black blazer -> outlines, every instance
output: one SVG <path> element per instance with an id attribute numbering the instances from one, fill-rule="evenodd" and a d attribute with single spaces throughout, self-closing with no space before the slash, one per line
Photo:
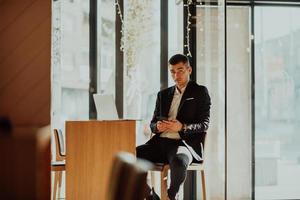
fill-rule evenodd
<path id="1" fill-rule="evenodd" d="M 210 111 L 211 100 L 206 87 L 200 85 L 190 80 L 185 90 L 178 108 L 178 111 L 176 119 L 182 123 L 187 125 L 187 129 L 184 131 L 178 131 L 182 141 L 192 154 L 194 158 L 194 161 L 202 161 L 203 148 L 204 144 L 205 136 L 209 125 Z M 155 135 L 149 142 L 158 138 L 161 133 L 157 130 L 156 124 L 160 117 L 168 117 L 169 111 L 175 90 L 175 86 L 173 86 L 158 92 L 155 109 L 153 117 L 151 121 L 150 127 L 152 131 Z"/>

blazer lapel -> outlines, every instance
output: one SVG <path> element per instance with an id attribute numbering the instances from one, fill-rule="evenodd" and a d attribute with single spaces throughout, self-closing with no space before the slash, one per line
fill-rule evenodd
<path id="1" fill-rule="evenodd" d="M 184 92 L 182 97 L 178 108 L 177 115 L 178 116 L 180 112 L 181 111 L 183 106 L 184 106 L 185 101 L 189 96 L 189 91 L 191 87 L 191 83 L 193 82 L 189 81 Z"/>
<path id="2" fill-rule="evenodd" d="M 164 99 L 164 105 L 166 106 L 163 106 L 163 112 L 161 114 L 163 115 L 161 116 L 168 117 L 169 112 L 170 108 L 173 98 L 175 90 L 175 86 L 174 86 L 170 88 L 168 92 L 166 97 L 162 99 Z"/>

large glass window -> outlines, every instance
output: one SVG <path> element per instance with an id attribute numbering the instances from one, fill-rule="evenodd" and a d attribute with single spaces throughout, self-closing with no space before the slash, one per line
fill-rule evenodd
<path id="1" fill-rule="evenodd" d="M 179 53 L 183 53 L 183 5 L 183 1 L 180 1 L 168 0 L 168 50 L 168 56 L 169 58 L 175 54 Z"/>
<path id="2" fill-rule="evenodd" d="M 52 127 L 55 128 L 64 129 L 64 122 L 69 119 L 73 120 L 80 119 L 88 119 L 89 107 L 88 103 L 89 93 L 89 0 L 79 0 L 77 1 L 70 0 L 66 1 L 53 1 L 53 14 L 52 55 Z"/>
<path id="3" fill-rule="evenodd" d="M 205 148 L 205 169 L 207 177 L 207 192 L 210 199 L 224 199 L 225 193 L 225 151 L 224 153 L 225 145 L 225 104 L 224 100 L 225 94 L 225 89 L 224 85 L 225 81 L 224 77 L 225 67 L 225 59 L 224 55 L 225 47 L 225 32 L 224 1 L 222 0 L 217 1 L 217 6 L 201 6 L 197 7 L 197 54 L 191 56 L 196 56 L 197 60 L 197 82 L 202 85 L 204 85 L 208 88 L 211 98 L 212 103 L 211 112 L 210 127 L 207 134 Z"/>
<path id="4" fill-rule="evenodd" d="M 250 26 L 250 7 L 232 6 L 234 7 L 227 7 L 227 199 L 233 200 L 244 199 L 251 199 L 251 177 L 251 156 L 252 142 L 251 138 L 252 134 L 251 119 L 251 69 Z"/>
<path id="5" fill-rule="evenodd" d="M 140 145 L 150 138 L 151 130 L 150 132 L 149 123 L 153 114 L 157 93 L 160 89 L 160 9 L 160 0 L 150 1 L 146 0 L 144 1 L 128 0 L 124 2 L 124 51 L 124 118 L 142 119 L 137 124 L 137 145 Z"/>
<path id="6" fill-rule="evenodd" d="M 111 94 L 115 95 L 115 77 L 116 79 L 115 72 L 116 67 L 115 64 L 115 48 L 121 48 L 119 47 L 115 47 L 115 21 L 116 17 L 115 6 L 115 1 L 107 0 L 98 0 L 98 14 L 97 19 L 98 23 L 97 25 L 98 31 L 97 29 L 98 49 L 98 93 Z"/>
<path id="7" fill-rule="evenodd" d="M 184 36 L 183 35 L 184 30 L 183 27 L 183 1 L 180 1 L 168 0 L 168 58 L 169 58 L 174 55 L 179 53 L 183 54 L 183 46 L 184 48 L 183 40 Z M 168 70 L 168 85 L 170 86 L 174 85 L 174 82 Z M 166 67 L 168 66 L 164 66 L 162 67 Z"/>
<path id="8" fill-rule="evenodd" d="M 299 128 L 300 112 L 300 59 L 300 8 L 278 7 L 257 7 L 255 10 L 255 66 L 255 132 L 255 170 L 256 174 L 255 179 L 255 195 L 256 199 L 300 199 L 300 150 L 299 146 L 300 142 Z"/>
<path id="9" fill-rule="evenodd" d="M 53 1 L 52 4 L 52 84 L 51 82 L 52 90 L 52 103 L 51 124 L 52 128 L 60 129 L 64 132 L 66 120 L 70 120 L 89 119 L 89 0 L 65 0 L 63 1 Z M 65 198 L 65 176 L 63 176 L 62 188 L 63 190 L 57 198 Z M 55 151 L 54 142 L 52 142 L 52 159 L 55 159 Z"/>

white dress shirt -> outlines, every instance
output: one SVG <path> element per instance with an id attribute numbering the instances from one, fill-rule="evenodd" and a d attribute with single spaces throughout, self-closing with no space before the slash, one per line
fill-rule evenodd
<path id="1" fill-rule="evenodd" d="M 171 120 L 175 120 L 178 112 L 178 109 L 181 99 L 186 88 L 186 86 L 180 90 L 175 85 L 175 90 L 173 98 L 168 115 L 168 119 Z M 160 137 L 175 139 L 180 139 L 180 136 L 178 132 L 164 132 L 160 134 Z"/>

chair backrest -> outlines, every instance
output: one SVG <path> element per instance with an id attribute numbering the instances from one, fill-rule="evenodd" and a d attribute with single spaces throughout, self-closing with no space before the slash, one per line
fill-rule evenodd
<path id="1" fill-rule="evenodd" d="M 54 129 L 55 146 L 56 148 L 56 161 L 61 161 L 65 160 L 65 148 L 64 141 L 62 133 L 62 131 L 57 129 Z"/>
<path id="2" fill-rule="evenodd" d="M 146 183 L 147 171 L 153 167 L 149 162 L 140 160 L 140 159 L 136 160 L 135 156 L 131 154 L 122 152 L 122 153 L 118 154 L 113 162 L 113 166 L 111 172 L 109 189 L 108 194 L 108 199 L 111 200 L 143 200 L 146 195 L 146 187 L 147 189 Z"/>

